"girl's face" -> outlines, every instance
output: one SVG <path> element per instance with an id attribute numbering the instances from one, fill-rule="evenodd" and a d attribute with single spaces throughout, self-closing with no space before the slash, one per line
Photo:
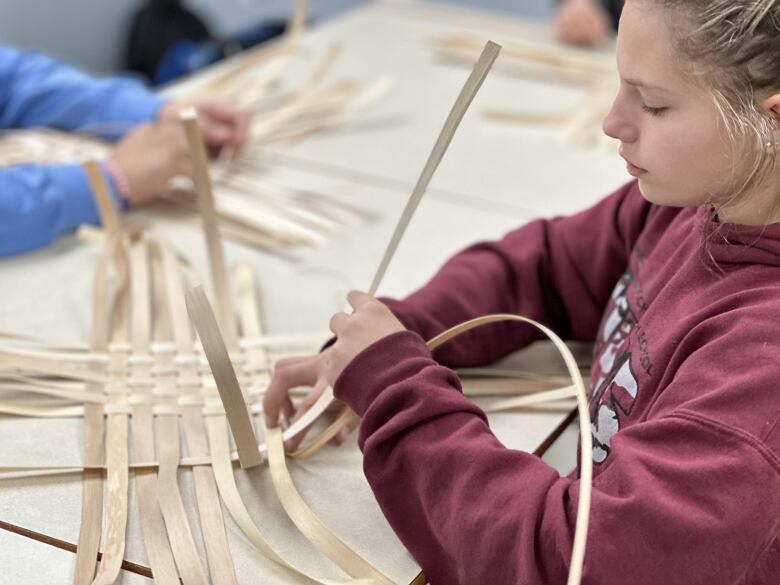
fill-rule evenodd
<path id="1" fill-rule="evenodd" d="M 635 2 L 627 2 L 620 22 L 617 50 L 617 63 L 621 80 L 619 91 L 603 126 L 605 134 L 620 140 L 620 153 L 627 163 L 629 173 L 638 178 L 640 190 L 645 198 L 654 204 L 674 206 L 693 206 L 725 200 L 729 195 L 728 186 L 734 183 L 733 148 L 726 136 L 721 117 L 711 96 L 703 86 L 680 68 L 673 45 L 672 36 L 663 11 L 656 8 L 637 7 Z M 753 223 L 749 217 L 727 219 L 741 223 Z"/>

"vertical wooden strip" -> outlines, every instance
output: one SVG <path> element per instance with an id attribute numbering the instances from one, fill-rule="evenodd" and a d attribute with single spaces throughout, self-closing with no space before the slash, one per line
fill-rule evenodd
<path id="1" fill-rule="evenodd" d="M 97 162 L 90 160 L 83 164 L 93 196 L 97 205 L 103 226 L 110 236 L 117 234 L 120 228 L 120 219 L 113 202 L 109 187 Z"/>
<path id="2" fill-rule="evenodd" d="M 104 485 L 102 469 L 86 469 L 82 476 L 81 518 L 78 542 L 74 585 L 90 585 L 95 575 L 97 557 L 100 541 Z M 92 325 L 90 348 L 94 351 L 106 352 L 108 346 L 109 326 L 108 293 L 108 266 L 114 251 L 107 245 L 99 260 L 95 271 L 93 284 Z M 92 467 L 102 466 L 104 462 L 105 429 L 103 408 L 102 404 L 88 403 L 85 405 L 84 424 L 84 465 Z M 88 383 L 85 390 L 103 393 L 104 384 Z"/>
<path id="3" fill-rule="evenodd" d="M 155 414 L 155 427 L 160 467 L 157 476 L 157 494 L 160 508 L 170 542 L 174 559 L 184 585 L 207 585 L 208 579 L 199 559 L 193 536 L 188 522 L 177 480 L 177 475 L 180 456 L 180 440 L 177 403 L 175 392 L 174 378 L 170 376 L 156 376 L 154 392 L 159 392 L 161 396 L 155 396 L 155 403 L 164 407 L 163 412 Z M 167 325 L 168 319 L 160 277 L 162 276 L 162 264 L 158 246 L 152 246 L 150 241 L 150 253 L 152 261 L 152 298 L 162 301 L 154 313 L 153 328 L 158 334 L 170 329 Z M 155 364 L 173 366 L 172 354 L 167 353 L 154 360 Z"/>
<path id="4" fill-rule="evenodd" d="M 132 409 L 131 432 L 135 462 L 155 461 L 153 417 L 152 406 L 154 399 L 151 382 L 151 359 L 148 351 L 151 331 L 150 288 L 146 243 L 140 237 L 131 242 L 131 275 L 132 323 L 131 336 L 132 356 L 130 380 L 133 398 L 138 402 Z M 179 579 L 170 544 L 166 536 L 165 526 L 158 498 L 159 487 L 156 469 L 138 469 L 135 474 L 142 533 L 148 560 L 156 582 L 165 585 L 178 585 Z"/>
<path id="5" fill-rule="evenodd" d="M 490 41 L 485 46 L 481 55 L 460 93 L 448 116 L 437 140 L 400 218 L 390 242 L 378 267 L 369 290 L 369 294 L 375 295 L 391 260 L 414 213 L 468 108 L 485 79 L 501 49 L 499 45 Z M 285 431 L 283 439 L 287 440 L 305 429 L 311 422 L 310 418 L 324 412 L 334 401 L 332 389 L 328 388 L 305 415 Z M 332 425 L 325 432 L 335 434 L 338 429 Z M 338 424 L 346 424 L 346 419 Z"/>
<path id="6" fill-rule="evenodd" d="M 203 221 L 212 278 L 217 300 L 217 310 L 220 329 L 229 348 L 233 351 L 237 346 L 237 333 L 228 278 L 215 210 L 206 152 L 198 125 L 196 109 L 189 107 L 180 113 L 193 162 L 194 179 L 198 202 Z"/>
<path id="7" fill-rule="evenodd" d="M 112 585 L 117 579 L 122 565 L 125 547 L 128 506 L 128 417 L 126 412 L 115 412 L 108 414 L 106 426 L 106 483 L 104 512 L 105 518 L 102 534 L 103 554 L 93 585 Z M 127 301 L 128 275 L 127 260 L 123 239 L 118 239 L 114 254 L 118 276 L 118 282 L 111 314 L 111 338 L 113 342 L 124 343 L 128 341 L 128 308 Z M 127 365 L 127 349 L 110 351 L 108 383 L 106 385 L 109 406 L 121 409 L 127 407 L 125 372 Z"/>
<path id="8" fill-rule="evenodd" d="M 111 259 L 120 253 L 119 219 L 113 205 L 108 187 L 96 162 L 90 161 L 84 165 L 85 173 L 107 231 L 110 235 L 96 268 L 93 284 L 91 348 L 95 351 L 107 352 L 111 325 L 110 320 L 108 282 L 108 269 Z M 75 585 L 87 585 L 94 580 L 103 516 L 104 478 L 102 469 L 84 470 L 81 499 L 81 521 L 76 559 Z M 84 406 L 84 466 L 103 466 L 104 459 L 103 452 L 108 439 L 102 405 L 90 403 Z M 87 391 L 105 391 L 104 385 L 88 384 Z M 112 438 L 122 430 L 113 427 Z"/>
<path id="9" fill-rule="evenodd" d="M 353 578 L 366 579 L 377 585 L 394 585 L 392 581 L 338 538 L 314 513 L 306 504 L 295 487 L 287 469 L 281 430 L 277 427 L 266 429 L 266 439 L 268 447 L 268 457 L 272 480 L 277 494 L 286 512 L 296 525 L 312 544 Z"/>
<path id="10" fill-rule="evenodd" d="M 242 468 L 250 468 L 263 464 L 263 459 L 259 450 L 252 422 L 226 348 L 221 338 L 214 314 L 202 287 L 196 287 L 187 292 L 185 299 L 190 316 L 199 334 L 225 409 L 233 436 L 237 446 L 240 461 Z"/>
<path id="11" fill-rule="evenodd" d="M 193 351 L 193 339 L 190 321 L 181 301 L 184 295 L 181 273 L 171 247 L 162 241 L 160 248 L 163 268 L 165 293 L 169 319 L 178 356 L 182 358 L 176 382 L 182 397 L 194 399 L 192 404 L 182 406 L 185 437 L 188 453 L 192 457 L 205 457 L 209 455 L 205 426 L 197 400 L 200 396 L 200 381 Z M 209 573 L 214 585 L 237 585 L 231 554 L 225 531 L 223 515 L 213 469 L 209 466 L 193 466 L 193 472 L 199 516 L 208 560 Z"/>
<path id="12" fill-rule="evenodd" d="M 502 47 L 492 41 L 488 41 L 485 46 L 480 57 L 467 81 L 452 108 L 403 212 L 394 233 L 376 272 L 369 290 L 370 295 L 375 295 L 383 277 L 406 229 L 435 172 L 448 148 L 461 121 L 488 74 Z"/>

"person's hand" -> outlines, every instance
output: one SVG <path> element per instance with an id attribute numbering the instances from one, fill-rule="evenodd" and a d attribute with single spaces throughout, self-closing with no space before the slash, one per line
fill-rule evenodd
<path id="1" fill-rule="evenodd" d="M 611 29 L 611 21 L 609 15 L 603 7 L 597 4 L 596 0 L 566 0 L 557 8 L 553 26 L 556 38 L 565 43 L 586 46 L 597 46 L 605 43 Z"/>
<path id="2" fill-rule="evenodd" d="M 277 363 L 263 402 L 266 425 L 271 428 L 277 426 L 280 413 L 294 422 L 309 410 L 329 385 L 333 386 L 345 367 L 362 351 L 380 339 L 405 329 L 401 323 L 385 305 L 366 293 L 351 291 L 346 299 L 355 311 L 351 314 L 338 313 L 331 318 L 330 328 L 336 337 L 336 342 L 318 355 L 282 360 Z M 300 386 L 308 386 L 313 388 L 296 411 L 289 396 L 289 389 Z M 285 445 L 288 451 L 296 450 L 306 433 L 301 433 Z M 339 439 L 345 439 L 343 434 Z"/>
<path id="3" fill-rule="evenodd" d="M 185 135 L 180 123 L 158 122 L 152 124 L 146 124 L 139 126 L 131 132 L 117 145 L 109 156 L 109 160 L 119 169 L 126 180 L 130 205 L 135 206 L 148 202 L 164 192 L 170 179 L 176 176 L 192 176 L 192 163 Z"/>
<path id="4" fill-rule="evenodd" d="M 199 125 L 204 141 L 210 153 L 215 156 L 224 153 L 230 158 L 235 158 L 241 151 L 247 142 L 249 130 L 249 114 L 244 110 L 226 102 L 215 100 L 196 100 L 192 101 L 174 101 L 165 105 L 160 112 L 159 120 L 179 123 L 179 113 L 183 108 L 192 107 L 197 108 Z"/>

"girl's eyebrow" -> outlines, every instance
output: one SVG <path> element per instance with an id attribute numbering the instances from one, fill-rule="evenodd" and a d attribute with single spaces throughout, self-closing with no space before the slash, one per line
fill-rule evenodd
<path id="1" fill-rule="evenodd" d="M 628 84 L 636 87 L 648 90 L 668 92 L 669 91 L 662 87 L 649 84 L 639 80 L 631 79 L 624 78 L 623 81 Z"/>

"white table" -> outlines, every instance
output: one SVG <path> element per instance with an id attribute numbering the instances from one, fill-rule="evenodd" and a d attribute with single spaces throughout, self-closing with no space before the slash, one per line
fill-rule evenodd
<path id="1" fill-rule="evenodd" d="M 466 68 L 439 65 L 427 43 L 437 36 L 461 31 L 508 43 L 518 35 L 545 36 L 545 30 L 501 17 L 493 18 L 456 9 L 397 0 L 356 10 L 306 33 L 304 57 L 295 61 L 285 76 L 300 81 L 328 44 L 339 40 L 345 49 L 332 75 L 367 83 L 382 75 L 391 75 L 396 83 L 390 94 L 366 113 L 362 121 L 267 153 L 275 180 L 331 194 L 373 213 L 376 221 L 347 231 L 320 248 L 299 253 L 295 263 L 236 244 L 226 243 L 228 263 L 249 262 L 258 273 L 264 321 L 269 333 L 323 330 L 349 288 L 367 288 L 399 215 L 450 108 L 469 72 Z M 424 283 L 447 257 L 474 240 L 495 237 L 535 217 L 572 212 L 586 207 L 628 179 L 618 156 L 600 151 L 578 151 L 566 147 L 560 133 L 549 129 L 499 125 L 483 120 L 478 113 L 484 106 L 575 107 L 582 96 L 580 91 L 494 74 L 486 82 L 456 136 L 393 261 L 380 294 L 403 296 Z M 42 337 L 59 344 L 88 340 L 91 275 L 99 250 L 66 236 L 47 250 L 0 262 L 0 329 Z M 383 519 L 360 472 L 360 455 L 353 443 L 341 449 L 328 448 L 312 460 L 291 466 L 294 480 L 307 501 L 342 538 L 371 552 L 399 582 L 413 575 L 416 568 Z M 0 482 L 0 520 L 69 542 L 77 542 L 81 487 L 77 477 Z M 64 461 L 80 460 L 81 421 L 0 419 L 0 459 L 24 461 L 32 452 L 51 453 Z M 307 545 L 281 516 L 266 473 L 238 473 L 239 484 L 255 517 L 271 514 L 275 521 L 267 526 L 269 537 L 310 569 L 340 575 L 328 562 L 306 552 Z M 500 416 L 490 418 L 496 434 L 510 447 L 533 451 L 564 421 L 564 413 Z M 228 533 L 240 582 L 286 583 L 290 578 L 258 554 L 228 520 Z M 66 554 L 0 531 L 1 550 L 18 550 L 20 556 L 5 553 L 3 565 L 17 558 L 14 583 L 35 583 L 37 573 L 26 566 L 43 550 L 46 565 L 73 566 Z M 196 231 L 163 224 L 159 227 L 190 256 L 199 274 L 207 274 L 203 240 Z M 126 559 L 148 567 L 140 535 L 137 511 L 132 505 Z M 180 481 L 187 504 L 194 510 L 191 479 L 185 470 Z M 70 583 L 70 569 L 64 569 L 55 582 Z M 343 515 L 345 492 L 355 513 Z M 133 575 L 122 582 L 135 583 L 144 579 Z"/>

